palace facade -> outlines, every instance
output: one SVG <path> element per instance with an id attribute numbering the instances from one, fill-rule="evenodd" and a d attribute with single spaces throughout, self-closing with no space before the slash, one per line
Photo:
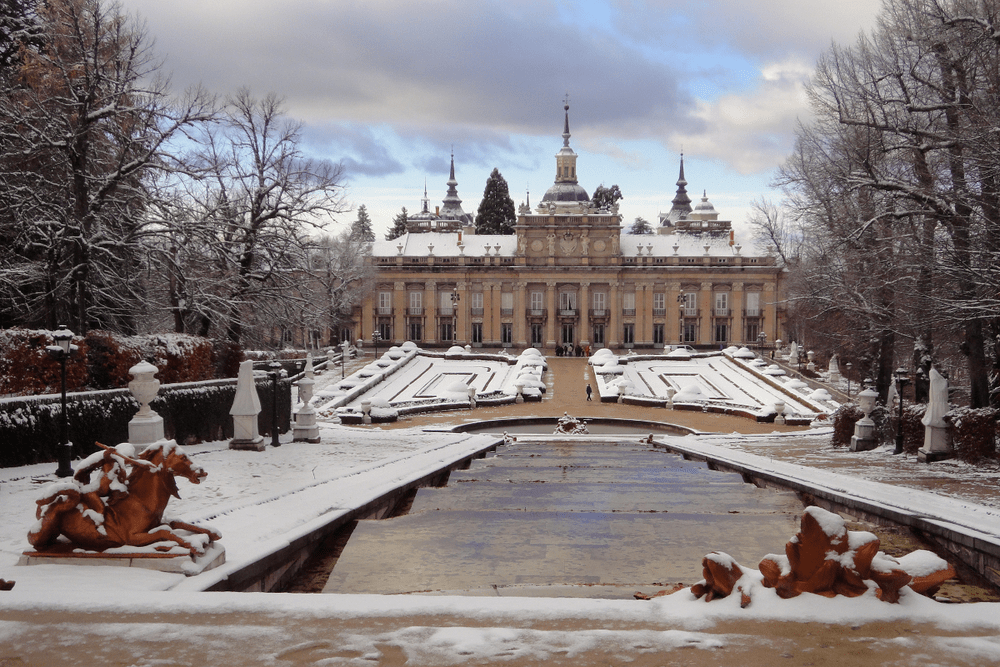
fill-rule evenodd
<path id="1" fill-rule="evenodd" d="M 354 336 L 370 342 L 375 331 L 381 340 L 397 344 L 410 340 L 421 346 L 525 347 L 658 348 L 673 344 L 718 348 L 734 344 L 755 344 L 781 338 L 781 269 L 774 255 L 737 241 L 730 222 L 721 219 L 705 195 L 694 208 L 687 193 L 682 156 L 673 208 L 660 216 L 656 235 L 625 235 L 617 208 L 595 209 L 577 177 L 577 156 L 571 148 L 567 105 L 562 148 L 556 156 L 556 179 L 534 211 L 522 204 L 514 235 L 477 235 L 457 200 L 453 158 L 446 211 L 429 212 L 425 199 L 418 223 L 399 239 L 373 242 L 370 260 L 378 270 L 377 287 L 361 307 Z"/>

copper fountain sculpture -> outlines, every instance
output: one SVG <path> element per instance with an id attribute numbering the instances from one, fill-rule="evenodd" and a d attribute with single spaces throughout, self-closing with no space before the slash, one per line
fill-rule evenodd
<path id="1" fill-rule="evenodd" d="M 71 480 L 54 483 L 45 488 L 44 496 L 36 501 L 36 523 L 29 532 L 28 541 L 42 556 L 48 551 L 65 551 L 67 546 L 61 535 L 71 543 L 68 547 L 100 552 L 117 547 L 143 547 L 154 544 L 154 551 L 171 552 L 172 544 L 157 545 L 158 542 L 173 542 L 189 551 L 192 558 L 205 552 L 208 543 L 222 538 L 217 532 L 181 521 L 171 521 L 164 526 L 163 513 L 171 496 L 180 498 L 175 477 L 180 476 L 197 485 L 208 474 L 193 462 L 175 442 L 171 440 L 157 442 L 146 449 L 135 459 L 124 451 L 97 443 L 103 450 L 84 461 Z M 208 537 L 195 539 L 180 535 L 178 529 Z"/>

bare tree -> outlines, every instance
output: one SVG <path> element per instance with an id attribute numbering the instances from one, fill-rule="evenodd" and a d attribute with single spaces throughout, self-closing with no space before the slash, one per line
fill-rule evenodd
<path id="1" fill-rule="evenodd" d="M 203 231 L 199 239 L 201 251 L 211 264 L 215 288 L 199 314 L 207 331 L 219 321 L 229 341 L 241 344 L 247 327 L 255 322 L 273 323 L 281 310 L 279 300 L 294 297 L 303 267 L 307 267 L 312 232 L 326 226 L 335 216 L 348 210 L 343 200 L 343 166 L 304 158 L 300 148 L 301 125 L 285 117 L 281 101 L 274 93 L 257 100 L 248 89 L 241 89 L 228 101 L 222 122 L 203 135 L 197 166 L 208 176 L 187 186 L 186 195 L 194 200 L 190 208 L 197 212 Z"/>
<path id="2" fill-rule="evenodd" d="M 141 299 L 136 278 L 148 196 L 144 183 L 153 171 L 177 167 L 168 147 L 171 138 L 214 116 L 213 99 L 199 90 L 191 91 L 181 100 L 173 99 L 143 25 L 123 12 L 120 5 L 93 0 L 51 0 L 37 5 L 37 36 L 23 43 L 6 84 L 0 92 L 0 163 L 5 186 L 2 206 L 3 265 L 12 269 L 7 303 L 11 316 L 21 322 L 55 326 L 61 319 L 81 333 L 94 326 L 134 330 L 134 313 Z"/>

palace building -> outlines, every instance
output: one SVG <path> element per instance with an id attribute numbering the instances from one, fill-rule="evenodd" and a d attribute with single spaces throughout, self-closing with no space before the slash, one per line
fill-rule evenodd
<path id="1" fill-rule="evenodd" d="M 424 208 L 401 238 L 373 242 L 370 260 L 377 269 L 377 287 L 361 307 L 354 335 L 369 342 L 376 331 L 381 340 L 397 344 L 410 340 L 421 346 L 526 347 L 659 348 L 676 343 L 715 348 L 769 341 L 781 337 L 780 302 L 782 271 L 774 255 L 737 240 L 730 221 L 721 220 L 706 195 L 693 208 L 687 192 L 682 156 L 676 194 L 669 212 L 660 216 L 656 235 L 625 235 L 617 207 L 595 210 L 577 175 L 577 155 L 571 148 L 567 105 L 562 148 L 556 155 L 556 179 L 535 209 L 521 205 L 514 235 L 475 235 L 470 216 L 460 209 L 453 161 L 444 208 L 429 212 L 425 189 Z"/>

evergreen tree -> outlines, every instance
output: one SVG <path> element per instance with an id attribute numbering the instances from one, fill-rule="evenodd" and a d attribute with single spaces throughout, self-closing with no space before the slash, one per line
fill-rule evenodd
<path id="1" fill-rule="evenodd" d="M 508 235 L 513 234 L 516 217 L 514 203 L 509 194 L 508 184 L 502 176 L 497 168 L 494 168 L 487 181 L 475 221 L 476 234 L 499 234 Z"/>
<path id="2" fill-rule="evenodd" d="M 591 200 L 593 206 L 597 209 L 603 209 L 610 210 L 623 196 L 618 185 L 612 185 L 610 188 L 600 185 L 595 190 Z"/>
<path id="3" fill-rule="evenodd" d="M 396 215 L 393 220 L 393 227 L 386 233 L 385 240 L 392 240 L 401 236 L 407 232 L 407 222 L 408 218 L 407 213 L 407 209 L 403 207 L 400 214 Z"/>
<path id="4" fill-rule="evenodd" d="M 650 223 L 640 216 L 637 216 L 634 222 L 628 229 L 626 233 L 632 235 L 649 235 L 654 233 Z"/>
<path id="5" fill-rule="evenodd" d="M 352 224 L 350 233 L 353 240 L 364 242 L 371 242 L 375 240 L 375 235 L 372 226 L 371 220 L 367 212 L 365 205 L 361 205 L 358 209 L 358 214 L 357 218 Z"/>

